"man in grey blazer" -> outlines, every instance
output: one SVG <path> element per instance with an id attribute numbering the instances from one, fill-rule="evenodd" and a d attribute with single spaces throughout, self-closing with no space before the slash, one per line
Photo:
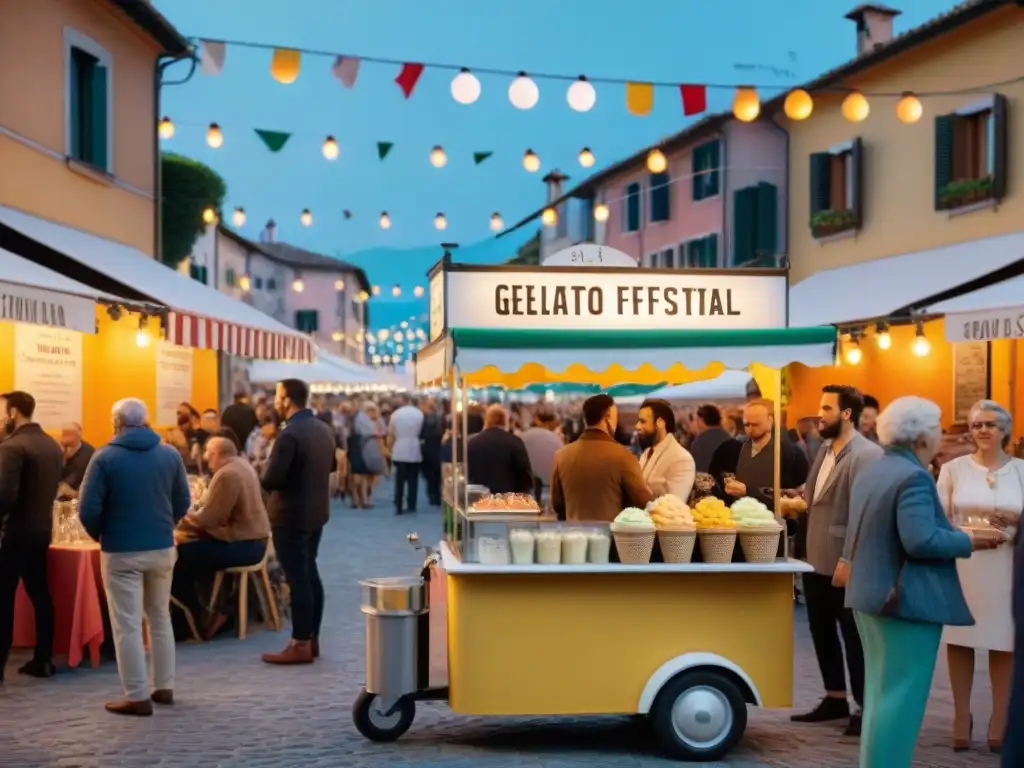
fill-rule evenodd
<path id="1" fill-rule="evenodd" d="M 857 389 L 843 385 L 829 385 L 824 387 L 819 409 L 820 435 L 826 441 L 819 449 L 810 471 L 805 489 L 805 498 L 808 504 L 806 559 L 815 571 L 802 577 L 811 634 L 825 690 L 825 696 L 815 709 L 807 713 L 791 716 L 794 722 L 816 723 L 849 719 L 845 735 L 860 736 L 861 714 L 851 712 L 847 696 L 846 673 L 848 669 L 854 702 L 862 709 L 864 690 L 864 663 L 862 646 L 852 611 L 845 607 L 845 589 L 832 584 L 843 553 L 847 529 L 851 488 L 859 470 L 882 455 L 882 449 L 859 433 L 857 425 L 864 401 Z"/>

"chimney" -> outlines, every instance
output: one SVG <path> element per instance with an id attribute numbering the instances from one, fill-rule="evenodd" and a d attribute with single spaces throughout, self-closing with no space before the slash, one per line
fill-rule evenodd
<path id="1" fill-rule="evenodd" d="M 562 197 L 563 191 L 563 182 L 567 181 L 569 177 L 562 174 L 556 169 L 549 173 L 543 178 L 543 182 L 547 185 L 547 203 L 550 204 Z"/>
<path id="2" fill-rule="evenodd" d="M 265 227 L 261 232 L 259 238 L 260 242 L 265 243 L 272 243 L 276 242 L 276 224 L 273 219 L 269 219 Z"/>
<path id="3" fill-rule="evenodd" d="M 882 5 L 870 4 L 861 4 L 844 16 L 856 24 L 856 48 L 858 57 L 867 54 L 888 43 L 893 39 L 893 19 L 902 13 L 899 10 Z"/>

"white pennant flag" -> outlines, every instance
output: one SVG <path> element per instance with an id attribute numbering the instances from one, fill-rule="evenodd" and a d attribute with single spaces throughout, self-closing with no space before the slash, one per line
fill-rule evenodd
<path id="1" fill-rule="evenodd" d="M 334 77 L 340 81 L 343 86 L 350 89 L 354 87 L 358 76 L 360 64 L 360 59 L 354 57 L 338 56 L 335 61 L 332 67 L 332 73 Z"/>
<path id="2" fill-rule="evenodd" d="M 219 75 L 223 67 L 226 53 L 226 43 L 217 41 L 202 40 L 200 51 L 200 64 L 202 72 L 207 75 Z"/>

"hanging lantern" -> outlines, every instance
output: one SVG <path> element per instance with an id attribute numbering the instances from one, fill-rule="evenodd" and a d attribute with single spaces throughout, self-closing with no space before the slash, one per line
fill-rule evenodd
<path id="1" fill-rule="evenodd" d="M 241 227 L 245 225 L 246 221 L 246 214 L 243 207 L 236 207 L 232 215 L 232 222 L 235 227 Z"/>
<path id="2" fill-rule="evenodd" d="M 295 82 L 299 76 L 301 64 L 301 53 L 295 49 L 274 49 L 270 66 L 270 72 L 273 79 L 282 84 L 290 84 Z"/>
<path id="3" fill-rule="evenodd" d="M 447 162 L 447 157 L 443 148 L 439 145 L 433 147 L 429 156 L 431 164 L 436 168 L 441 168 L 445 166 Z"/>
<path id="4" fill-rule="evenodd" d="M 224 139 L 222 131 L 217 123 L 211 123 L 208 128 L 206 139 L 208 146 L 214 149 L 218 149 L 223 145 Z"/>
<path id="5" fill-rule="evenodd" d="M 527 76 L 526 72 L 519 72 L 517 76 L 510 85 L 508 91 L 508 97 L 513 106 L 524 111 L 533 108 L 537 103 L 539 99 L 539 90 L 535 82 Z"/>
<path id="6" fill-rule="evenodd" d="M 434 222 L 435 228 L 439 230 L 445 230 L 447 227 L 447 221 L 444 214 L 440 211 L 435 217 Z"/>
<path id="7" fill-rule="evenodd" d="M 457 102 L 464 105 L 469 105 L 475 103 L 479 98 L 481 91 L 481 86 L 479 81 L 471 72 L 468 68 L 462 68 L 459 74 L 453 78 L 450 88 L 453 99 Z"/>
<path id="8" fill-rule="evenodd" d="M 379 224 L 381 229 L 386 230 L 390 229 L 392 225 L 391 219 L 386 211 L 385 211 L 380 214 Z"/>
<path id="9" fill-rule="evenodd" d="M 525 170 L 532 173 L 538 171 L 541 166 L 541 162 L 539 156 L 534 153 L 531 148 L 524 153 L 523 160 L 523 166 Z"/>
<path id="10" fill-rule="evenodd" d="M 211 224 L 215 222 L 217 218 L 216 210 L 212 207 L 205 207 L 202 213 L 202 218 L 203 222 L 207 224 Z"/>
<path id="11" fill-rule="evenodd" d="M 590 82 L 588 82 L 585 76 L 580 75 L 578 79 L 568 87 L 566 96 L 569 106 L 574 110 L 578 112 L 586 112 L 593 108 L 596 102 L 596 91 Z"/>
<path id="12" fill-rule="evenodd" d="M 335 281 L 334 286 L 335 290 L 339 292 L 345 290 L 345 281 L 340 278 Z"/>
<path id="13" fill-rule="evenodd" d="M 578 154 L 578 161 L 581 166 L 585 168 L 591 168 L 595 163 L 595 157 L 589 148 L 584 147 Z"/>
<path id="14" fill-rule="evenodd" d="M 169 117 L 165 116 L 160 119 L 158 126 L 158 134 L 161 139 L 166 140 L 173 138 L 175 131 L 175 126 Z"/>
<path id="15" fill-rule="evenodd" d="M 646 162 L 647 169 L 652 173 L 663 173 L 667 168 L 667 158 L 661 150 L 656 148 L 649 152 Z"/>
<path id="16" fill-rule="evenodd" d="M 418 285 L 413 288 L 413 293 L 415 297 L 422 297 L 424 293 L 424 289 L 423 286 Z"/>
<path id="17" fill-rule="evenodd" d="M 733 103 L 733 113 L 736 118 L 743 122 L 752 122 L 757 118 L 760 112 L 760 103 L 756 88 L 752 87 L 738 87 L 735 92 Z"/>
<path id="18" fill-rule="evenodd" d="M 392 294 L 395 298 L 401 296 L 402 290 L 399 284 L 395 284 L 392 289 Z"/>
<path id="19" fill-rule="evenodd" d="M 848 121 L 856 123 L 861 122 L 868 117 L 870 110 L 870 106 L 866 97 L 858 91 L 854 91 L 847 95 L 844 99 L 841 106 L 841 111 L 843 115 Z"/>
<path id="20" fill-rule="evenodd" d="M 311 211 L 307 208 L 302 211 L 300 215 L 300 221 L 302 225 L 308 227 L 313 223 L 313 217 Z"/>
<path id="21" fill-rule="evenodd" d="M 325 158 L 329 160 L 334 160 L 338 158 L 340 153 L 340 149 L 338 144 L 334 137 L 329 135 L 327 136 L 322 145 L 322 153 Z"/>
<path id="22" fill-rule="evenodd" d="M 794 121 L 799 121 L 807 119 L 813 113 L 813 100 L 810 94 L 806 90 L 800 89 L 795 89 L 788 94 L 784 103 L 784 111 L 787 117 Z"/>
<path id="23" fill-rule="evenodd" d="M 500 213 L 494 212 L 490 219 L 490 229 L 496 232 L 502 230 L 504 227 L 504 223 Z"/>
<path id="24" fill-rule="evenodd" d="M 603 202 L 596 205 L 594 209 L 594 217 L 597 222 L 605 222 L 608 220 L 610 212 L 608 206 Z"/>
<path id="25" fill-rule="evenodd" d="M 905 92 L 898 101 L 896 107 L 896 113 L 899 120 L 905 124 L 913 124 L 918 122 L 923 115 L 923 107 L 920 101 L 913 93 Z"/>
<path id="26" fill-rule="evenodd" d="M 292 290 L 297 293 L 302 293 L 304 290 L 304 283 L 301 277 L 296 276 L 292 283 Z"/>
<path id="27" fill-rule="evenodd" d="M 558 218 L 557 211 L 551 207 L 547 207 L 542 211 L 541 218 L 542 224 L 549 227 L 556 225 Z"/>

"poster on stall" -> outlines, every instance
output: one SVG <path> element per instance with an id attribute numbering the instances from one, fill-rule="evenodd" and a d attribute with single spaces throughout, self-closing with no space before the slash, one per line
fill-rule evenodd
<path id="1" fill-rule="evenodd" d="M 161 340 L 156 346 L 156 412 L 154 416 L 155 425 L 168 426 L 176 424 L 176 412 L 180 403 L 192 401 L 193 352 L 191 348 L 178 346 Z"/>
<path id="2" fill-rule="evenodd" d="M 36 399 L 36 408 L 33 419 L 45 429 L 58 429 L 67 422 L 81 423 L 83 390 L 82 377 L 82 334 L 76 331 L 19 323 L 15 323 L 15 354 L 14 388 L 31 394 Z"/>

